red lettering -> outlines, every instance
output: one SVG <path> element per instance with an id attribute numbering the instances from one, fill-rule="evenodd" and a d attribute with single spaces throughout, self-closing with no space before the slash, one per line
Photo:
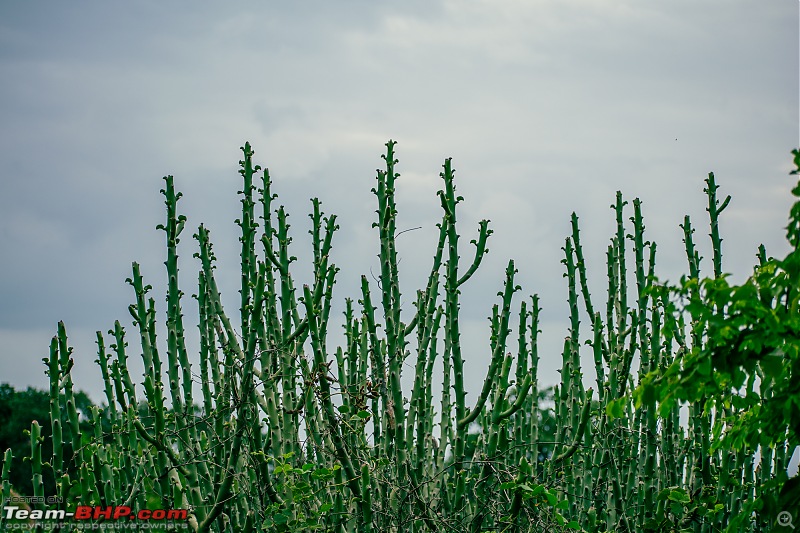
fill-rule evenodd
<path id="1" fill-rule="evenodd" d="M 113 507 L 108 507 L 102 508 L 98 506 L 94 508 L 93 519 L 97 520 L 101 518 L 110 519 L 113 513 Z"/>
<path id="2" fill-rule="evenodd" d="M 74 520 L 86 520 L 91 518 L 92 507 L 88 506 L 77 506 L 74 515 Z"/>
<path id="3" fill-rule="evenodd" d="M 166 511 L 162 509 L 157 509 L 152 512 L 151 518 L 154 520 L 163 520 L 166 516 Z"/>
<path id="4" fill-rule="evenodd" d="M 167 519 L 174 520 L 188 520 L 188 511 L 185 509 L 174 509 L 167 512 Z"/>
<path id="5" fill-rule="evenodd" d="M 114 510 L 113 518 L 116 520 L 130 515 L 132 511 L 130 507 L 126 506 L 117 506 Z"/>
<path id="6" fill-rule="evenodd" d="M 151 514 L 150 510 L 145 509 L 138 512 L 138 519 L 142 520 L 146 520 L 150 518 Z"/>

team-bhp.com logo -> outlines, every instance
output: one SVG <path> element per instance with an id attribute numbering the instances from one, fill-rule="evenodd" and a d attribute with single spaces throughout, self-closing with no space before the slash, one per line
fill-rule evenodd
<path id="1" fill-rule="evenodd" d="M 100 529 L 104 525 L 109 528 L 118 529 L 124 528 L 129 523 L 136 522 L 136 528 L 148 529 L 153 526 L 162 529 L 176 529 L 185 527 L 189 512 L 185 509 L 144 509 L 136 511 L 128 506 L 77 506 L 74 512 L 64 510 L 52 509 L 46 510 L 30 509 L 20 506 L 8 505 L 3 508 L 3 517 L 8 521 L 14 521 L 18 524 L 36 522 L 62 523 L 69 521 L 80 529 Z M 7 522 L 5 527 L 10 527 L 16 524 Z M 84 525 L 89 527 L 80 527 Z"/>

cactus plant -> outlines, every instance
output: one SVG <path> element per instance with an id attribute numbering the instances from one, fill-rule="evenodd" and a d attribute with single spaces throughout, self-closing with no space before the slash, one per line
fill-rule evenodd
<path id="1" fill-rule="evenodd" d="M 60 323 L 48 359 L 53 457 L 42 459 L 38 424 L 31 431 L 35 497 L 41 495 L 41 469 L 52 469 L 63 505 L 76 499 L 83 505 L 131 505 L 189 509 L 189 527 L 196 532 L 321 530 L 341 532 L 494 531 L 715 531 L 729 526 L 744 500 L 754 500 L 770 480 L 785 475 L 786 459 L 797 444 L 795 434 L 769 444 L 755 468 L 753 447 L 733 452 L 713 446 L 721 418 L 742 413 L 735 405 L 709 412 L 701 398 L 691 403 L 689 420 L 682 423 L 680 403 L 654 405 L 634 399 L 629 391 L 706 343 L 705 324 L 687 320 L 655 276 L 656 245 L 646 239 L 641 201 L 626 202 L 619 192 L 612 207 L 617 226 L 606 255 L 607 293 L 605 306 L 594 306 L 577 215 L 573 214 L 563 260 L 568 285 L 569 329 L 562 350 L 561 383 L 553 389 L 553 408 L 542 404 L 538 378 L 540 300 L 517 298 L 515 261 L 508 261 L 503 287 L 491 312 L 487 351 L 491 358 L 479 394 L 471 405 L 467 400 L 460 297 L 488 251 L 489 221 L 480 221 L 469 260 L 462 262 L 455 174 L 450 158 L 443 163 L 438 239 L 426 285 L 413 292 L 400 289 L 396 191 L 400 183 L 394 141 L 388 141 L 375 188 L 380 271 L 374 283 L 363 275 L 358 302 L 347 298 L 344 315 L 345 344 L 335 348 L 328 343 L 334 287 L 339 269 L 331 260 L 337 217 L 324 214 L 320 200 L 312 199 L 311 226 L 313 280 L 296 286 L 287 211 L 277 204 L 269 172 L 254 164 L 250 143 L 242 148 L 240 307 L 235 318 L 222 304 L 209 228 L 197 228 L 199 367 L 193 369 L 187 348 L 178 254 L 187 219 L 177 210 L 181 195 L 168 175 L 164 186 L 167 284 L 163 330 L 139 264 L 132 264 L 134 303 L 130 307 L 145 373 L 139 390 L 128 369 L 129 339 L 120 322 L 114 322 L 108 352 L 104 333 L 96 336 L 107 406 L 91 413 L 92 433 L 82 432 L 72 390 L 72 360 L 65 327 Z M 707 186 L 715 278 L 723 276 L 719 215 L 729 202 L 716 201 L 717 186 L 711 174 Z M 690 279 L 699 278 L 700 262 L 688 216 L 683 226 Z M 585 342 L 592 355 L 597 384 L 587 389 L 581 362 Z M 741 530 L 760 531 L 769 526 L 761 519 L 741 521 Z M 7 451 L 3 468 L 3 497 L 9 494 Z M 434 400 L 434 382 L 442 376 L 441 396 Z M 411 390 L 403 390 L 403 372 L 410 372 Z M 542 440 L 550 423 L 554 441 Z"/>

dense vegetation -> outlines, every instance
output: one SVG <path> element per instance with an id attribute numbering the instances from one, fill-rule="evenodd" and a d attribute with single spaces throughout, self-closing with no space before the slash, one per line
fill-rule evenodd
<path id="1" fill-rule="evenodd" d="M 611 531 L 770 531 L 780 511 L 797 511 L 796 477 L 788 480 L 787 463 L 798 444 L 800 394 L 798 390 L 798 295 L 800 202 L 791 211 L 788 238 L 793 251 L 784 260 L 769 259 L 762 248 L 753 277 L 740 286 L 730 286 L 723 271 L 719 216 L 731 198 L 719 202 L 713 173 L 705 180 L 713 251 L 711 276 L 703 280 L 690 217 L 682 223 L 689 271 L 677 288 L 658 282 L 655 243 L 647 241 L 640 200 L 627 203 L 619 192 L 613 207 L 617 227 L 606 252 L 607 296 L 599 305 L 590 295 L 577 215 L 563 250 L 571 323 L 563 347 L 561 381 L 549 399 L 537 387 L 539 298 L 519 299 L 514 260 L 508 262 L 503 287 L 491 311 L 490 364 L 478 398 L 466 404 L 459 301 L 487 250 L 489 221 L 480 222 L 466 263 L 457 218 L 459 202 L 450 159 L 443 164 L 442 216 L 426 286 L 412 293 L 401 291 L 398 270 L 395 142 L 389 142 L 375 188 L 381 269 L 374 282 L 362 275 L 360 298 L 345 300 L 345 345 L 333 348 L 326 341 L 338 268 L 330 259 L 337 217 L 323 215 L 320 200 L 312 199 L 313 282 L 295 286 L 288 215 L 273 193 L 269 173 L 255 165 L 249 143 L 242 150 L 241 287 L 238 313 L 222 308 L 209 230 L 201 224 L 194 236 L 198 244 L 199 368 L 192 368 L 187 350 L 177 252 L 186 220 L 177 207 L 180 196 L 170 175 L 165 178 L 167 266 L 168 279 L 166 316 L 159 330 L 155 304 L 135 262 L 129 281 L 136 298 L 130 309 L 145 370 L 144 383 L 136 385 L 128 370 L 128 335 L 119 321 L 107 336 L 97 332 L 98 358 L 105 384 L 106 409 L 89 408 L 88 426 L 82 423 L 73 390 L 71 349 L 62 323 L 50 347 L 49 439 L 35 420 L 31 426 L 32 495 L 45 495 L 44 472 L 52 474 L 64 505 L 124 505 L 190 509 L 189 527 L 195 531 Z M 581 349 L 591 352 L 597 381 L 588 388 L 581 366 Z M 12 450 L 3 462 L 3 497 L 10 495 Z M 401 313 L 402 299 L 415 302 L 412 315 Z M 403 373 L 411 372 L 412 390 L 403 390 Z"/>
<path id="2" fill-rule="evenodd" d="M 29 388 L 17 392 L 10 384 L 0 384 L 0 450 L 10 449 L 15 459 L 10 472 L 10 483 L 19 494 L 32 494 L 32 474 L 30 462 L 22 459 L 30 455 L 30 439 L 28 433 L 34 420 L 43 426 L 43 436 L 42 450 L 45 457 L 52 456 L 52 444 L 49 427 L 45 425 L 50 419 L 49 403 L 51 398 L 48 392 Z M 75 392 L 76 408 L 81 412 L 89 412 L 89 407 L 93 405 L 88 396 L 82 392 Z M 51 470 L 45 469 L 42 473 L 45 492 L 52 495 L 55 491 L 55 481 Z M 89 431 L 89 426 L 85 421 L 81 424 L 83 431 Z M 69 465 L 72 469 L 75 465 Z"/>

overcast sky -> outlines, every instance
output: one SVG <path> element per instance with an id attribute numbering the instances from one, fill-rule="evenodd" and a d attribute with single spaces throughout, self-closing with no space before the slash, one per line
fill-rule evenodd
<path id="1" fill-rule="evenodd" d="M 398 237 L 407 309 L 429 266 L 441 210 L 436 195 L 443 158 L 452 157 L 462 202 L 460 217 L 464 245 L 475 236 L 479 219 L 491 219 L 490 253 L 479 274 L 464 289 L 464 318 L 470 389 L 478 390 L 488 358 L 488 316 L 509 258 L 515 258 L 524 294 L 540 293 L 543 304 L 542 382 L 556 382 L 567 309 L 561 256 L 572 210 L 579 213 L 595 299 L 603 298 L 605 249 L 614 226 L 610 206 L 617 190 L 643 201 L 648 237 L 658 242 L 660 276 L 675 280 L 685 271 L 679 222 L 692 214 L 703 255 L 709 258 L 702 180 L 713 170 L 724 193 L 734 197 L 721 222 L 726 269 L 740 279 L 750 271 L 759 242 L 777 257 L 786 250 L 783 231 L 790 203 L 790 150 L 798 146 L 798 2 L 794 0 L 548 0 L 424 1 L 402 2 L 238 2 L 238 7 L 208 2 L 1 2 L 0 16 L 0 380 L 18 387 L 47 385 L 42 363 L 58 320 L 65 320 L 75 352 L 75 385 L 101 401 L 102 380 L 95 364 L 94 331 L 110 329 L 119 318 L 130 333 L 130 355 L 139 358 L 128 306 L 134 295 L 126 282 L 132 261 L 139 261 L 163 311 L 164 235 L 154 227 L 163 220 L 162 175 L 173 174 L 185 197 L 179 207 L 190 219 L 181 246 L 183 291 L 195 292 L 194 230 L 201 221 L 210 226 L 220 264 L 218 276 L 231 315 L 238 308 L 237 227 L 240 146 L 251 141 L 259 164 L 269 167 L 280 201 L 291 212 L 300 280 L 309 278 L 307 243 L 309 197 L 319 196 L 326 212 L 340 216 L 333 260 L 342 268 L 334 298 L 357 297 L 359 276 L 377 270 L 377 232 L 370 227 L 376 202 L 370 192 L 387 139 L 397 140 L 399 230 L 422 226 Z M 188 297 L 183 306 L 190 325 L 197 313 Z"/>

